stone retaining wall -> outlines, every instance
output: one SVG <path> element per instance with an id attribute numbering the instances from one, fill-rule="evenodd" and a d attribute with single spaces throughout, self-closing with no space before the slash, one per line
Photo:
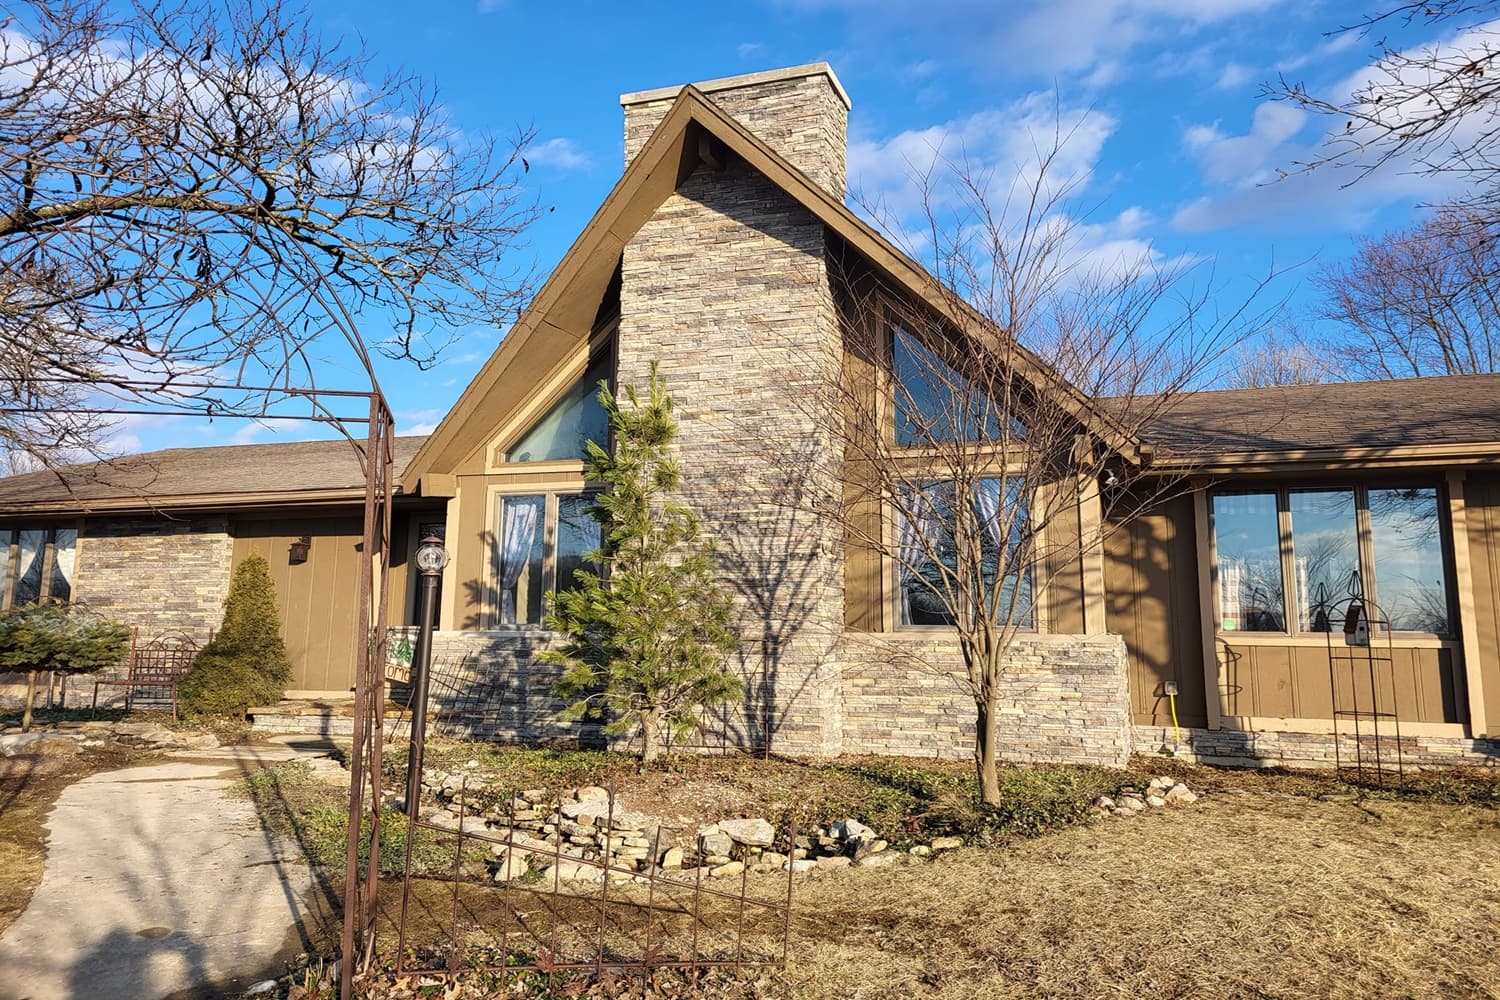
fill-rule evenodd
<path id="1" fill-rule="evenodd" d="M 1183 746 L 1177 758 L 1224 766 L 1332 769 L 1340 756 L 1346 766 L 1353 766 L 1356 750 L 1353 736 L 1342 736 L 1336 757 L 1333 735 L 1322 734 L 1193 729 L 1182 729 Z M 1500 741 L 1402 734 L 1401 756 L 1404 767 L 1500 766 Z M 1138 725 L 1132 728 L 1136 752 L 1144 756 L 1163 756 L 1163 747 L 1170 748 L 1175 737 L 1172 727 Z M 1381 752 L 1387 766 L 1394 766 L 1394 741 L 1383 734 Z M 1373 760 L 1375 750 L 1373 738 L 1361 742 L 1366 761 Z"/>
<path id="2" fill-rule="evenodd" d="M 1018 637 L 1010 650 L 997 737 L 1002 759 L 1027 762 L 1057 762 L 1124 767 L 1131 749 L 1125 646 L 1119 636 L 1059 636 L 1031 635 Z M 964 685 L 961 655 L 955 640 L 943 635 L 883 637 L 847 635 L 841 647 L 845 750 L 910 756 L 970 757 L 974 744 L 975 707 Z"/>

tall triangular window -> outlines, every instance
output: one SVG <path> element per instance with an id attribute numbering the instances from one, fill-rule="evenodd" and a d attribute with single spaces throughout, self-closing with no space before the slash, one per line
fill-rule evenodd
<path id="1" fill-rule="evenodd" d="M 599 382 L 612 380 L 613 350 L 605 347 L 596 354 L 583 374 L 544 415 L 529 428 L 505 454 L 507 463 L 582 460 L 587 456 L 586 443 L 591 440 L 607 446 L 609 429 L 608 420 L 603 407 L 598 400 Z"/>

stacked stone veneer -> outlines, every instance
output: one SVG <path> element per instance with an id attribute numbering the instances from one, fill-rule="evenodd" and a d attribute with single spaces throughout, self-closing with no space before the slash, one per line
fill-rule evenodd
<path id="1" fill-rule="evenodd" d="M 694 86 L 812 180 L 842 199 L 845 193 L 846 175 L 848 97 L 825 62 L 802 67 L 701 82 Z M 625 110 L 625 161 L 627 166 L 650 137 L 681 92 L 681 86 L 623 95 L 620 101 Z"/>
<path id="2" fill-rule="evenodd" d="M 1132 749 L 1125 647 L 1121 637 L 1022 635 L 1007 650 L 996 745 L 1003 760 L 1026 762 L 1058 762 L 1123 767 Z M 846 750 L 915 756 L 968 757 L 973 754 L 976 708 L 965 684 L 961 654 L 953 637 L 938 634 L 883 637 L 850 635 L 841 645 L 844 743 Z"/>
<path id="3" fill-rule="evenodd" d="M 553 647 L 556 634 L 535 629 L 482 632 L 444 631 L 434 633 L 428 714 L 438 719 L 445 734 L 508 741 L 537 742 L 558 739 L 577 739 L 590 728 L 561 722 L 556 718 L 564 705 L 550 691 L 561 669 L 540 661 L 540 652 Z M 414 647 L 417 629 L 392 629 L 391 643 L 403 637 Z M 406 685 L 394 685 L 390 696 L 402 704 L 409 699 Z"/>
<path id="4" fill-rule="evenodd" d="M 137 627 L 144 640 L 171 629 L 181 630 L 202 644 L 221 623 L 232 569 L 233 539 L 229 522 L 222 518 L 175 520 L 158 518 L 88 522 L 79 543 L 75 595 L 94 611 Z"/>
<path id="5" fill-rule="evenodd" d="M 202 645 L 220 625 L 232 569 L 233 538 L 227 518 L 168 519 L 164 518 L 88 520 L 78 542 L 74 597 L 96 613 L 132 626 L 143 643 L 171 630 L 179 630 Z M 92 701 L 95 680 L 127 675 L 128 661 L 115 668 L 68 682 L 63 695 L 66 705 L 87 705 Z M 113 687 L 100 689 L 101 704 L 123 702 L 126 689 Z"/>
<path id="6" fill-rule="evenodd" d="M 1257 732 L 1226 729 L 1216 730 L 1184 728 L 1177 758 L 1226 766 L 1253 767 L 1331 768 L 1341 761 L 1347 768 L 1355 765 L 1357 748 L 1353 735 L 1342 735 L 1337 749 L 1332 734 Z M 1401 764 L 1406 767 L 1500 766 L 1500 741 L 1403 734 L 1400 743 Z M 1134 751 L 1144 756 L 1160 756 L 1173 746 L 1175 735 L 1171 726 L 1133 726 Z M 1394 768 L 1396 748 L 1392 733 L 1383 727 L 1378 759 L 1384 768 Z M 1360 747 L 1367 765 L 1376 759 L 1377 748 L 1372 737 L 1364 737 Z"/>
<path id="7" fill-rule="evenodd" d="M 624 249 L 617 374 L 621 385 L 645 385 L 652 362 L 659 362 L 681 425 L 676 449 L 684 473 L 683 498 L 702 517 L 705 534 L 716 541 L 724 584 L 737 600 L 742 645 L 735 662 L 757 704 L 768 705 L 774 746 L 789 752 L 836 753 L 841 743 L 839 675 L 834 650 L 843 620 L 841 537 L 833 525 L 806 514 L 798 498 L 838 490 L 842 458 L 821 410 L 840 374 L 841 348 L 822 223 L 763 177 L 732 157 L 722 168 L 701 167 L 682 183 Z M 805 134 L 795 120 L 805 97 L 783 96 L 784 79 L 711 93 L 751 118 L 747 124 L 762 135 L 784 126 L 790 134 Z M 819 147 L 822 177 L 842 188 L 842 139 L 816 128 L 803 160 Z M 829 75 L 819 71 L 792 81 L 797 92 L 819 93 L 847 111 Z M 640 106 L 627 104 L 627 131 L 635 135 L 655 122 Z"/>

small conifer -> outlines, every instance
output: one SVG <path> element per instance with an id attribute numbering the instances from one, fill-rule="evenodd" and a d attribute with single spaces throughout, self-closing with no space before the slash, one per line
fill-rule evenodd
<path id="1" fill-rule="evenodd" d="M 731 626 L 734 606 L 718 582 L 711 545 L 699 538 L 699 520 L 688 508 L 667 498 L 680 484 L 680 471 L 669 450 L 678 430 L 665 383 L 652 363 L 648 399 L 642 403 L 634 386 L 625 388 L 623 409 L 604 384 L 598 397 L 607 411 L 614 439 L 613 453 L 591 441 L 588 446 L 587 479 L 608 484 L 594 502 L 594 515 L 601 523 L 602 548 L 589 556 L 601 572 L 580 571 L 578 589 L 557 593 L 547 625 L 565 637 L 564 645 L 544 658 L 565 668 L 553 692 L 569 703 L 563 718 L 606 717 L 605 734 L 620 735 L 640 730 L 642 767 L 657 759 L 665 737 L 682 740 L 697 727 L 702 708 L 731 702 L 741 691 L 741 681 L 725 669 L 725 659 L 738 643 Z"/>
<path id="2" fill-rule="evenodd" d="M 127 653 L 130 636 L 128 627 L 84 612 L 76 606 L 49 601 L 17 607 L 0 615 L 0 669 L 27 672 L 27 685 L 22 726 L 23 731 L 30 730 L 38 678 L 44 670 L 72 674 L 92 673 L 119 663 Z"/>
<path id="3" fill-rule="evenodd" d="M 250 555 L 235 569 L 226 600 L 224 622 L 215 637 L 200 651 L 179 685 L 179 697 L 183 710 L 190 715 L 242 716 L 250 706 L 279 702 L 293 671 L 281 633 L 280 618 L 269 565 L 262 555 Z"/>

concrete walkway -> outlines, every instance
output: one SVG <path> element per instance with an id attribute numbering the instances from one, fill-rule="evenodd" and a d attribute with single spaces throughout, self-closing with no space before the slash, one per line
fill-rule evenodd
<path id="1" fill-rule="evenodd" d="M 79 998 L 134 1000 L 227 995 L 281 971 L 281 962 L 309 946 L 303 931 L 327 914 L 328 904 L 308 866 L 296 861 L 295 846 L 276 841 L 263 827 L 251 802 L 223 792 L 246 773 L 299 755 L 288 747 L 230 747 L 180 753 L 162 762 L 93 775 L 65 789 L 48 819 L 48 854 L 43 879 L 25 912 L 0 939 L 0 1000 Z"/>

